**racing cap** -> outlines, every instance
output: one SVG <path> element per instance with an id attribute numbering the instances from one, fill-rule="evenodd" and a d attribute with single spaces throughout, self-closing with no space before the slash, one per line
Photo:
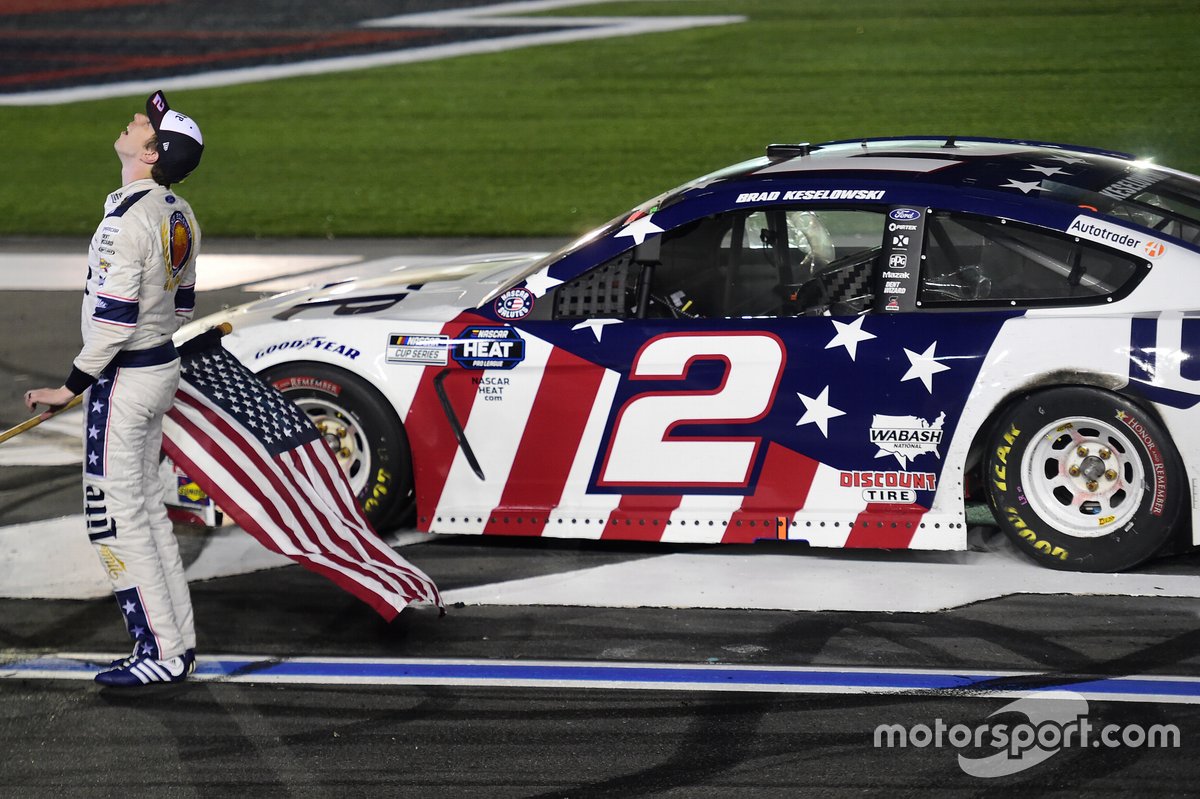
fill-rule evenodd
<path id="1" fill-rule="evenodd" d="M 189 117 L 171 109 L 162 91 L 157 91 L 146 100 L 146 112 L 157 137 L 158 164 L 164 177 L 171 183 L 183 180 L 198 166 L 203 150 L 203 139 L 198 125 Z"/>

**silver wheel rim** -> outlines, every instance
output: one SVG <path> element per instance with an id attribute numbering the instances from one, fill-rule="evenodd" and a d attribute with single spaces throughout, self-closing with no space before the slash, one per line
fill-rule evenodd
<path id="1" fill-rule="evenodd" d="M 354 493 L 358 495 L 365 489 L 371 470 L 370 453 L 362 427 L 344 408 L 326 399 L 313 397 L 294 399 L 295 404 L 307 415 L 319 431 L 346 475 Z"/>
<path id="2" fill-rule="evenodd" d="M 1145 471 L 1135 445 L 1127 434 L 1110 423 L 1089 417 L 1066 417 L 1052 423 L 1040 430 L 1022 459 L 1021 469 L 1026 498 L 1033 512 L 1061 533 L 1080 538 L 1098 538 L 1118 530 L 1134 517 L 1140 507 L 1145 489 Z"/>

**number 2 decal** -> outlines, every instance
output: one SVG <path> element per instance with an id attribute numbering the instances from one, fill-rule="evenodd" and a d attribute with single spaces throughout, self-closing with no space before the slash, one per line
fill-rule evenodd
<path id="1" fill-rule="evenodd" d="M 716 389 L 652 391 L 638 394 L 627 400 L 618 412 L 597 484 L 606 487 L 637 486 L 677 486 L 742 487 L 748 484 L 762 440 L 754 436 L 672 436 L 672 431 L 680 425 L 697 424 L 735 425 L 756 422 L 766 416 L 781 378 L 785 361 L 784 345 L 776 336 L 759 332 L 665 334 L 649 340 L 637 353 L 630 371 L 629 380 L 684 381 L 694 362 L 705 360 L 725 361 L 725 372 Z"/>

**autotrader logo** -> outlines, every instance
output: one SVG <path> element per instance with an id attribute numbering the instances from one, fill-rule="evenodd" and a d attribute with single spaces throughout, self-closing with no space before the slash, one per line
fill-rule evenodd
<path id="1" fill-rule="evenodd" d="M 962 723 L 949 724 L 937 717 L 933 725 L 917 724 L 906 727 L 899 724 L 880 724 L 874 730 L 874 748 L 942 748 L 949 746 L 961 751 L 957 754 L 958 765 L 966 774 L 984 779 L 1008 776 L 1036 766 L 1065 749 L 1170 748 L 1180 748 L 1180 729 L 1174 724 L 1137 725 L 1095 724 L 1088 718 L 1089 706 L 1083 695 L 1067 690 L 1038 691 L 1018 699 L 989 714 L 987 721 L 973 727 Z"/>

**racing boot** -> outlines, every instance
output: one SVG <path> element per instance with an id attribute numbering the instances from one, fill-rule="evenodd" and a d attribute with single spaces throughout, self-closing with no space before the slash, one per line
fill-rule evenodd
<path id="1" fill-rule="evenodd" d="M 113 667 L 96 675 L 95 680 L 99 684 L 110 687 L 138 687 L 154 683 L 182 683 L 195 669 L 194 650 L 188 650 L 183 655 L 161 660 L 135 654 L 126 658 Z"/>

